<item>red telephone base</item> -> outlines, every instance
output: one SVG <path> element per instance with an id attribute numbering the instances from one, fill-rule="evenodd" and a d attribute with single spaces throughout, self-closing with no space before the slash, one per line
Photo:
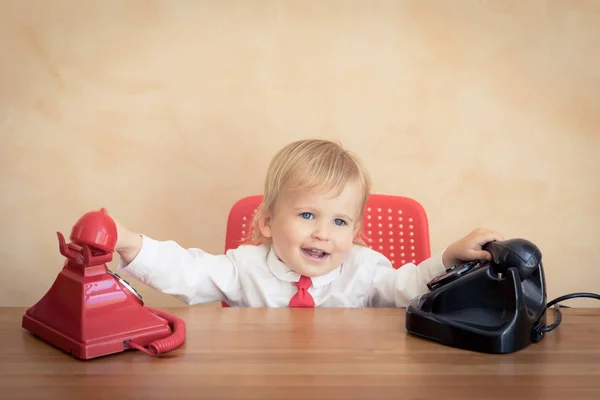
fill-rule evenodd
<path id="1" fill-rule="evenodd" d="M 70 354 L 77 358 L 85 360 L 122 352 L 129 349 L 127 342 L 131 340 L 140 345 L 145 346 L 154 341 L 168 336 L 172 333 L 170 328 L 166 322 L 159 317 L 155 317 L 155 323 L 142 329 L 115 332 L 115 335 L 89 340 L 83 343 L 58 331 L 41 321 L 35 318 L 30 309 L 23 315 L 22 327 L 45 341 Z M 135 312 L 129 314 L 145 313 L 152 315 L 142 308 L 138 308 Z M 129 315 L 135 319 L 135 315 Z"/>
<path id="2" fill-rule="evenodd" d="M 57 231 L 60 252 L 67 259 L 56 280 L 43 298 L 25 312 L 22 319 L 22 327 L 49 343 L 80 359 L 88 359 L 121 352 L 131 348 L 140 350 L 152 355 L 157 355 L 179 346 L 185 340 L 185 323 L 175 316 L 143 306 L 142 298 L 127 282 L 108 270 L 105 263 L 111 261 L 117 238 L 116 224 L 104 209 L 84 214 L 73 227 L 70 238 L 72 242 L 67 244 L 63 235 Z"/>
<path id="3" fill-rule="evenodd" d="M 156 340 L 170 336 L 173 332 L 168 321 L 146 308 L 134 292 L 126 287 L 115 274 L 109 272 L 104 264 L 85 268 L 71 261 L 67 261 L 63 269 L 45 296 L 25 312 L 22 319 L 22 327 L 40 338 L 80 359 L 88 359 L 124 351 L 129 348 L 128 342 L 132 341 L 136 345 L 144 347 Z"/>

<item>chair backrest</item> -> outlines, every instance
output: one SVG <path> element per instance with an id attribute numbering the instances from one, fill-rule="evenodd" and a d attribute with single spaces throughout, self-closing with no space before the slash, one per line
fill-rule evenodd
<path id="1" fill-rule="evenodd" d="M 428 220 L 426 213 L 422 205 L 412 198 L 391 195 L 377 194 L 371 194 L 367 202 L 363 220 L 363 238 L 367 246 L 383 254 L 391 261 L 393 266 L 397 268 L 409 262 L 418 263 L 430 257 L 430 244 Z M 251 229 L 253 216 L 262 200 L 263 195 L 253 195 L 241 199 L 232 206 L 227 220 L 225 251 L 236 248 L 245 242 Z"/>

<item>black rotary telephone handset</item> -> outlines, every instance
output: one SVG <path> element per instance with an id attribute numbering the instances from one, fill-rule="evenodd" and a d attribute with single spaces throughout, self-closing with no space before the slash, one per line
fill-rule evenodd
<path id="1" fill-rule="evenodd" d="M 530 242 L 523 239 L 510 239 L 512 240 L 487 242 L 482 249 L 487 251 L 492 255 L 492 259 L 489 272 L 497 279 L 502 279 L 506 274 L 510 268 L 516 268 L 522 281 L 528 278 L 541 266 L 541 251 L 534 245 Z M 430 281 L 427 285 L 430 290 L 443 286 L 482 266 L 484 262 L 476 260 L 464 264 L 460 266 L 452 266 L 443 274 Z"/>
<path id="2" fill-rule="evenodd" d="M 593 293 L 574 293 L 559 297 L 546 304 L 546 286 L 540 249 L 528 240 L 519 238 L 488 242 L 482 247 L 492 255 L 492 261 L 475 260 L 458 266 L 453 266 L 427 284 L 429 291 L 413 299 L 407 307 L 406 326 L 407 332 L 451 346 L 488 353 L 506 353 L 518 350 L 541 340 L 546 333 L 556 328 L 563 319 L 558 302 L 579 297 L 587 297 L 600 299 L 600 295 Z M 553 305 L 556 312 L 556 319 L 550 326 L 546 325 L 546 310 Z"/>

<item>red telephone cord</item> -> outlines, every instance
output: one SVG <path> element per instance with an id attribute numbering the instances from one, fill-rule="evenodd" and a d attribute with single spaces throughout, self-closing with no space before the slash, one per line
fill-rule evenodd
<path id="1" fill-rule="evenodd" d="M 145 309 L 168 321 L 173 332 L 171 335 L 163 339 L 156 340 L 150 343 L 147 348 L 144 347 L 132 341 L 128 342 L 129 347 L 137 349 L 151 356 L 156 356 L 174 349 L 181 345 L 184 342 L 186 334 L 186 326 L 183 320 L 173 315 L 148 307 L 144 307 Z"/>

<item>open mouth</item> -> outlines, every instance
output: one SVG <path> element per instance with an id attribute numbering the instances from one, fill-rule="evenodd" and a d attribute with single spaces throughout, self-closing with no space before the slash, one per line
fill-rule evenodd
<path id="1" fill-rule="evenodd" d="M 313 248 L 302 248 L 302 251 L 309 257 L 317 260 L 326 258 L 326 257 L 330 254 L 319 249 Z"/>

